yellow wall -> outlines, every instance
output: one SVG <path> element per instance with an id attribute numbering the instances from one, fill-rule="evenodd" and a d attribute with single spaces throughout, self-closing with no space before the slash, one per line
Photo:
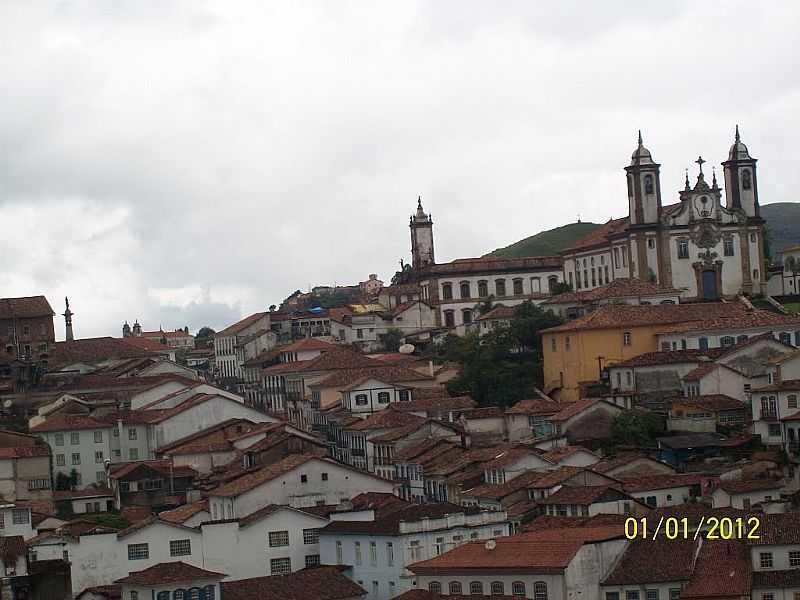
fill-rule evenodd
<path id="1" fill-rule="evenodd" d="M 544 384 L 546 389 L 562 387 L 560 399 L 567 401 L 579 400 L 579 383 L 584 382 L 597 381 L 600 376 L 600 362 L 597 358 L 602 356 L 602 368 L 614 363 L 633 358 L 647 352 L 652 352 L 658 350 L 656 334 L 663 326 L 656 324 L 646 326 L 594 329 L 579 331 L 566 331 L 543 334 L 544 368 Z M 625 331 L 631 332 L 631 345 L 624 345 L 623 337 Z M 553 337 L 556 341 L 556 350 L 551 349 Z M 566 337 L 570 339 L 569 349 L 566 348 Z"/>

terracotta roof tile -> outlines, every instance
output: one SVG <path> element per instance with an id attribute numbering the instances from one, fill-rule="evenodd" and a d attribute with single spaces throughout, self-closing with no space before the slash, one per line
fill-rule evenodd
<path id="1" fill-rule="evenodd" d="M 429 375 L 423 374 L 415 370 L 395 365 L 375 365 L 371 359 L 365 358 L 371 362 L 370 366 L 366 367 L 339 369 L 321 381 L 310 386 L 314 388 L 324 388 L 335 387 L 341 389 L 350 389 L 369 379 L 373 379 L 387 383 L 400 383 L 407 382 L 428 381 L 433 378 Z"/>
<path id="2" fill-rule="evenodd" d="M 74 363 L 86 363 L 90 364 L 104 360 L 152 356 L 153 352 L 152 342 L 145 340 L 147 347 L 141 347 L 127 341 L 135 338 L 128 338 L 122 339 L 110 337 L 100 337 L 98 338 L 88 338 L 69 341 L 60 341 L 54 343 L 50 353 L 49 364 L 59 366 Z"/>
<path id="3" fill-rule="evenodd" d="M 348 430 L 359 431 L 365 431 L 403 427 L 410 425 L 420 425 L 426 421 L 426 419 L 410 413 L 394 409 L 390 404 L 390 406 L 374 414 L 347 427 Z"/>
<path id="4" fill-rule="evenodd" d="M 171 443 L 158 448 L 157 453 L 165 455 L 205 453 L 218 451 L 234 450 L 233 440 L 243 436 L 258 428 L 257 423 L 241 418 L 233 418 L 217 424 L 196 433 L 186 436 Z M 270 424 L 274 426 L 279 424 Z"/>
<path id="5" fill-rule="evenodd" d="M 561 252 L 562 255 L 609 244 L 610 236 L 624 232 L 628 228 L 629 222 L 628 217 L 610 220 L 592 231 Z"/>
<path id="6" fill-rule="evenodd" d="M 702 545 L 696 561 L 694 571 L 687 585 L 681 593 L 681 598 L 739 598 L 744 596 L 749 597 L 751 590 L 752 570 L 750 557 L 747 547 L 738 541 L 705 540 Z"/>
<path id="7" fill-rule="evenodd" d="M 216 333 L 214 337 L 225 337 L 237 334 L 241 331 L 254 324 L 260 319 L 269 314 L 266 312 L 258 312 L 253 314 L 252 314 Z"/>
<path id="8" fill-rule="evenodd" d="M 51 317 L 55 314 L 45 296 L 35 296 L 31 297 L 7 298 L 0 298 L 0 319 L 47 317 Z"/>
<path id="9" fill-rule="evenodd" d="M 558 304 L 590 303 L 618 298 L 628 298 L 632 297 L 666 295 L 675 296 L 680 294 L 680 290 L 669 287 L 664 287 L 656 283 L 635 278 L 618 278 L 604 285 L 595 288 L 591 290 L 571 292 L 567 292 L 553 296 L 544 301 L 543 305 Z"/>
<path id="10" fill-rule="evenodd" d="M 588 449 L 581 446 L 566 445 L 547 452 L 541 455 L 543 458 L 551 462 L 556 463 L 579 452 L 586 453 L 593 456 L 597 456 L 595 453 Z"/>
<path id="11" fill-rule="evenodd" d="M 731 494 L 747 493 L 757 491 L 765 491 L 782 489 L 787 483 L 780 479 L 751 479 L 749 480 L 721 480 L 718 487 Z"/>
<path id="12" fill-rule="evenodd" d="M 36 445 L 7 447 L 0 447 L 0 459 L 19 458 L 26 458 L 45 457 L 49 456 L 51 452 L 49 447 L 45 444 L 37 444 Z"/>
<path id="13" fill-rule="evenodd" d="M 561 409 L 562 405 L 554 401 L 550 401 L 539 398 L 529 399 L 519 401 L 506 411 L 506 414 L 539 415 L 550 415 L 558 413 Z"/>
<path id="14" fill-rule="evenodd" d="M 500 320 L 511 320 L 515 315 L 515 307 L 511 307 L 503 305 L 496 305 L 496 306 L 476 319 L 476 321 L 488 321 L 497 319 Z"/>
<path id="15" fill-rule="evenodd" d="M 31 433 L 60 432 L 73 430 L 96 429 L 103 429 L 110 428 L 112 424 L 87 416 L 81 415 L 55 414 L 46 419 L 45 421 L 35 426 L 30 428 Z"/>
<path id="16" fill-rule="evenodd" d="M 695 554 L 700 541 L 679 539 L 673 540 L 661 538 L 656 540 L 648 539 L 637 539 L 629 544 L 614 568 L 602 583 L 604 585 L 617 585 L 621 586 L 688 581 L 693 571 Z"/>
<path id="17" fill-rule="evenodd" d="M 185 504 L 174 509 L 162 512 L 158 514 L 158 519 L 172 523 L 183 524 L 192 517 L 203 511 L 208 511 L 208 504 L 207 500 L 202 500 Z"/>
<path id="18" fill-rule="evenodd" d="M 414 504 L 385 512 L 385 514 L 376 516 L 375 520 L 370 521 L 362 520 L 353 521 L 335 520 L 321 530 L 326 534 L 356 534 L 379 535 L 399 535 L 401 522 L 415 522 L 426 518 L 435 519 L 450 515 L 479 512 L 479 509 L 471 509 L 448 503 L 436 503 L 434 504 Z"/>
<path id="19" fill-rule="evenodd" d="M 283 600 L 346 600 L 363 597 L 367 592 L 343 574 L 338 566 L 323 566 L 322 567 L 306 569 L 286 575 L 262 577 L 226 582 L 222 582 L 222 597 L 228 600 L 278 599 Z"/>
<path id="20" fill-rule="evenodd" d="M 653 490 L 696 485 L 700 485 L 705 480 L 709 478 L 707 475 L 695 473 L 687 473 L 683 474 L 662 474 L 634 477 L 619 476 L 626 492 L 633 493 Z"/>
<path id="21" fill-rule="evenodd" d="M 217 580 L 224 578 L 225 574 L 206 570 L 180 561 L 157 564 L 141 571 L 133 571 L 126 577 L 116 580 L 115 583 L 136 586 L 149 586 L 173 583 L 191 583 L 196 581 Z"/>
<path id="22" fill-rule="evenodd" d="M 722 348 L 710 348 L 706 350 L 693 349 L 668 351 L 648 352 L 627 360 L 611 364 L 608 368 L 631 367 L 656 366 L 671 364 L 696 363 L 708 359 L 714 359 L 722 355 L 726 349 Z"/>
<path id="23" fill-rule="evenodd" d="M 245 474 L 217 488 L 208 494 L 211 496 L 236 497 L 276 478 L 286 474 L 309 461 L 316 458 L 312 455 L 298 454 L 290 455 L 275 463 L 266 466 L 260 469 Z"/>
<path id="24" fill-rule="evenodd" d="M 629 495 L 619 490 L 619 486 L 604 485 L 594 486 L 581 486 L 565 485 L 552 494 L 543 499 L 539 500 L 539 504 L 565 504 L 588 505 L 600 501 L 616 499 L 632 499 Z"/>
<path id="25" fill-rule="evenodd" d="M 336 346 L 333 344 L 314 337 L 306 337 L 284 346 L 280 346 L 275 349 L 279 350 L 281 353 L 290 352 L 313 351 L 317 350 L 322 351 L 330 350 Z"/>
<path id="26" fill-rule="evenodd" d="M 408 411 L 446 411 L 467 409 L 471 409 L 477 407 L 477 402 L 468 395 L 451 397 L 444 395 L 437 397 L 417 398 L 417 389 L 412 394 L 413 398 L 412 400 L 395 404 L 394 406 L 397 410 Z"/>
<path id="27" fill-rule="evenodd" d="M 433 274 L 444 276 L 451 275 L 473 273 L 487 273 L 525 271 L 534 269 L 553 270 L 561 271 L 562 267 L 560 257 L 555 256 L 545 257 L 504 258 L 492 257 L 458 259 L 448 263 L 437 264 L 429 267 L 429 271 Z"/>
<path id="28" fill-rule="evenodd" d="M 746 406 L 743 402 L 729 396 L 721 394 L 712 394 L 710 395 L 700 395 L 687 398 L 675 399 L 673 402 L 678 404 L 700 408 L 711 411 L 744 410 Z"/>

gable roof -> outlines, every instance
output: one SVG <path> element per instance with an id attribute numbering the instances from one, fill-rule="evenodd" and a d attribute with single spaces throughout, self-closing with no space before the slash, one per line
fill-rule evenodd
<path id="1" fill-rule="evenodd" d="M 209 492 L 209 496 L 235 497 L 252 490 L 263 484 L 286 474 L 310 461 L 318 458 L 314 456 L 305 454 L 294 454 L 285 457 L 279 461 L 254 471 L 248 472 L 233 480 Z"/>
<path id="2" fill-rule="evenodd" d="M 610 241 L 610 237 L 625 231 L 629 224 L 629 217 L 625 217 L 617 219 L 611 219 L 601 226 L 596 228 L 575 242 L 570 246 L 559 253 L 562 255 L 602 246 L 608 245 Z"/>
<path id="3" fill-rule="evenodd" d="M 713 394 L 709 395 L 698 395 L 687 398 L 675 399 L 673 403 L 700 408 L 714 412 L 718 411 L 733 410 L 744 410 L 746 406 L 743 402 L 729 396 L 722 394 Z"/>
<path id="4" fill-rule="evenodd" d="M 341 567 L 333 566 L 322 566 L 316 568 L 306 569 L 289 574 L 222 582 L 222 597 L 226 600 L 248 600 L 273 598 L 283 600 L 342 600 L 365 596 L 367 592 L 341 572 Z"/>
<path id="5" fill-rule="evenodd" d="M 182 505 L 174 509 L 162 512 L 158 514 L 158 518 L 163 521 L 174 523 L 182 524 L 197 514 L 208 510 L 208 504 L 207 500 L 200 500 L 198 501 Z"/>
<path id="6" fill-rule="evenodd" d="M 232 418 L 182 438 L 158 448 L 157 452 L 164 455 L 201 453 L 230 450 L 234 448 L 232 441 L 259 427 L 256 423 L 244 418 Z"/>
<path id="7" fill-rule="evenodd" d="M 752 576 L 752 564 L 747 547 L 739 541 L 704 540 L 697 558 L 694 571 L 687 585 L 681 593 L 681 598 L 700 598 L 704 599 L 716 597 L 727 598 L 750 597 Z"/>
<path id="8" fill-rule="evenodd" d="M 112 426 L 109 422 L 101 421 L 92 417 L 83 415 L 61 414 L 54 414 L 49 417 L 43 422 L 35 426 L 30 428 L 30 433 L 60 432 L 76 430 L 95 429 L 106 429 Z"/>
<path id="9" fill-rule="evenodd" d="M 427 419 L 404 411 L 394 409 L 391 404 L 388 407 L 346 427 L 347 430 L 360 431 L 365 431 L 403 427 L 410 425 L 420 425 Z"/>
<path id="10" fill-rule="evenodd" d="M 317 350 L 322 351 L 328 351 L 336 346 L 333 344 L 314 337 L 307 337 L 298 340 L 285 346 L 280 346 L 275 349 L 283 353 L 290 352 L 313 351 Z"/>
<path id="11" fill-rule="evenodd" d="M 554 304 L 569 304 L 587 302 L 587 303 L 616 298 L 667 295 L 674 296 L 680 294 L 680 290 L 674 288 L 661 286 L 660 284 L 635 278 L 617 278 L 608 283 L 590 290 L 571 292 L 567 292 L 553 296 L 544 301 L 543 305 Z"/>
<path id="12" fill-rule="evenodd" d="M 400 366 L 388 364 L 384 365 L 375 365 L 373 359 L 366 359 L 371 362 L 371 366 L 349 369 L 339 369 L 321 381 L 310 386 L 314 388 L 321 388 L 336 387 L 343 390 L 353 389 L 365 381 L 372 379 L 386 383 L 393 383 L 423 381 L 429 381 L 433 379 L 430 375 L 426 375 L 412 369 Z"/>
<path id="13" fill-rule="evenodd" d="M 39 296 L 11 298 L 0 298 L 0 319 L 28 318 L 43 317 L 51 317 L 55 314 L 45 296 L 39 295 Z"/>
<path id="14" fill-rule="evenodd" d="M 146 347 L 138 346 L 138 342 L 129 342 L 133 339 L 142 340 L 144 338 L 126 338 L 122 339 L 110 337 L 100 337 L 96 338 L 88 338 L 66 341 L 58 341 L 53 344 L 50 353 L 49 364 L 61 366 L 76 363 L 90 364 L 111 359 L 134 358 L 154 355 L 154 350 L 158 349 L 150 340 L 144 340 Z M 162 346 L 161 350 L 168 350 Z"/>
<path id="15" fill-rule="evenodd" d="M 223 579 L 226 575 L 221 573 L 206 570 L 183 562 L 182 561 L 159 563 L 141 571 L 133 571 L 126 577 L 116 580 L 115 583 L 136 586 L 150 586 L 173 583 L 189 583 L 198 580 Z"/>
<path id="16" fill-rule="evenodd" d="M 334 520 L 321 530 L 326 534 L 357 534 L 380 535 L 396 535 L 400 533 L 400 522 L 415 522 L 424 519 L 436 519 L 451 515 L 466 513 L 470 514 L 480 512 L 478 508 L 467 508 L 448 503 L 436 503 L 434 504 L 414 504 L 403 507 L 396 507 L 381 514 L 376 515 L 375 519 L 370 521 L 364 520 L 349 521 L 343 520 Z"/>
<path id="17" fill-rule="evenodd" d="M 252 325 L 265 316 L 270 313 L 264 312 L 258 312 L 250 315 L 216 333 L 214 337 L 224 337 L 234 335 Z"/>
<path id="18" fill-rule="evenodd" d="M 692 539 L 681 539 L 669 540 L 665 538 L 649 539 L 638 538 L 630 543 L 612 571 L 601 583 L 606 586 L 615 585 L 619 586 L 688 581 L 693 571 L 695 557 L 700 541 Z"/>

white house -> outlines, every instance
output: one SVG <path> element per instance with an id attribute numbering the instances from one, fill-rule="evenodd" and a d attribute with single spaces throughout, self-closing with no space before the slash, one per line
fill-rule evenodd
<path id="1" fill-rule="evenodd" d="M 250 514 L 270 504 L 290 505 L 296 508 L 312 507 L 319 504 L 335 505 L 365 491 L 392 493 L 394 486 L 392 482 L 329 460 L 308 455 L 290 455 L 278 462 L 241 476 L 209 492 L 208 497 L 212 519 L 230 519 Z"/>
<path id="2" fill-rule="evenodd" d="M 782 491 L 786 488 L 786 481 L 771 479 L 754 479 L 752 480 L 721 480 L 719 485 L 711 494 L 712 504 L 714 508 L 732 507 L 738 509 L 749 510 L 758 503 L 774 501 L 779 499 Z"/>
<path id="3" fill-rule="evenodd" d="M 357 513 L 335 513 L 330 516 L 334 520 L 320 532 L 320 551 L 323 564 L 352 565 L 352 579 L 369 592 L 368 600 L 387 600 L 413 587 L 413 577 L 407 571 L 408 565 L 441 555 L 469 541 L 493 539 L 509 535 L 509 523 L 505 512 L 473 511 L 450 504 L 422 504 L 382 512 L 364 511 Z"/>
<path id="4" fill-rule="evenodd" d="M 215 600 L 221 598 L 220 583 L 226 574 L 209 571 L 199 567 L 179 561 L 164 563 L 160 563 L 139 571 L 132 572 L 125 577 L 119 579 L 114 582 L 120 586 L 121 600 L 170 600 L 174 598 L 189 598 L 199 600 Z"/>

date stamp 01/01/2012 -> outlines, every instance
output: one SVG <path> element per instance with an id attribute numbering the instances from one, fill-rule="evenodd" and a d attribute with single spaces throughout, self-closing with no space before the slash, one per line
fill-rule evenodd
<path id="1" fill-rule="evenodd" d="M 696 525 L 690 523 L 688 518 L 670 517 L 661 517 L 657 522 L 646 517 L 629 517 L 625 522 L 625 535 L 628 540 L 647 539 L 654 541 L 660 537 L 670 540 L 696 539 L 700 537 L 711 540 L 760 540 L 759 530 L 761 525 L 760 519 L 756 516 L 744 517 L 702 517 Z"/>

